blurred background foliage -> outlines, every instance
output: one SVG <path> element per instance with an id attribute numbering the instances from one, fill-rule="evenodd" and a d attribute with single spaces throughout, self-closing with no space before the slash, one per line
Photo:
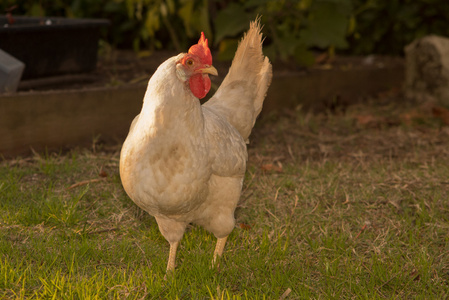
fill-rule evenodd
<path id="1" fill-rule="evenodd" d="M 5 13 L 12 9 L 13 15 L 44 16 L 60 16 L 74 18 L 105 18 L 111 21 L 103 42 L 118 48 L 132 48 L 141 55 L 147 55 L 158 49 L 173 49 L 177 51 L 184 51 L 198 39 L 200 31 L 204 31 L 212 48 L 218 51 L 218 59 L 226 60 L 232 58 L 242 33 L 247 30 L 249 21 L 261 14 L 266 38 L 264 50 L 271 60 L 294 61 L 302 65 L 312 65 L 315 60 L 315 53 L 326 51 L 331 55 L 336 52 L 353 55 L 382 54 L 402 55 L 404 46 L 417 38 L 431 33 L 449 37 L 449 0 L 246 0 L 71 0 L 1 0 L 0 11 Z"/>

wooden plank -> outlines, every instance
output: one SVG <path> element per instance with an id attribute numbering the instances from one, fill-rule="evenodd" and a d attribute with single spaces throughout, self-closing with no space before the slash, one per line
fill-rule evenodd
<path id="1" fill-rule="evenodd" d="M 270 111 L 282 108 L 293 109 L 300 105 L 306 109 L 323 109 L 331 104 L 342 105 L 359 101 L 365 97 L 376 93 L 394 88 L 401 88 L 404 80 L 404 68 L 402 64 L 398 64 L 394 66 L 382 68 L 357 69 L 355 68 L 344 70 L 333 69 L 329 70 L 312 70 L 308 72 L 294 75 L 289 74 L 279 75 L 275 76 L 267 94 L 262 113 L 266 113 Z"/>
<path id="2" fill-rule="evenodd" d="M 85 90 L 21 93 L 0 97 L 0 154 L 7 156 L 29 153 L 32 148 L 38 151 L 46 148 L 54 149 L 92 143 L 94 137 L 100 135 L 101 139 L 108 141 L 115 140 L 117 141 L 125 136 L 132 120 L 140 111 L 146 86 L 129 86 L 117 88 L 101 88 Z"/>

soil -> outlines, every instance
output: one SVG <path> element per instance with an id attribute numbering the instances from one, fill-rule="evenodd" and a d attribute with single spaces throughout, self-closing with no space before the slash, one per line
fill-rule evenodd
<path id="1" fill-rule="evenodd" d="M 430 103 L 415 103 L 402 101 L 403 96 L 400 91 L 390 91 L 392 92 L 379 94 L 362 102 L 341 107 L 335 111 L 315 112 L 305 112 L 301 110 L 277 112 L 258 120 L 250 138 L 249 151 L 250 160 L 261 166 L 263 170 L 270 172 L 282 172 L 283 164 L 312 161 L 361 161 L 361 163 L 368 161 L 395 160 L 399 161 L 406 160 L 413 164 L 418 161 L 428 161 L 433 164 L 440 159 L 449 155 L 449 109 Z"/>

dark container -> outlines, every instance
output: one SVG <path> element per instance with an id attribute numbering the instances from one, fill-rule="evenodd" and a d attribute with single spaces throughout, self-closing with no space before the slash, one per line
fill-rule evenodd
<path id="1" fill-rule="evenodd" d="M 98 42 L 100 35 L 101 28 L 109 25 L 109 21 L 102 19 L 73 19 L 53 17 L 33 17 L 13 16 L 14 21 L 11 25 L 6 16 L 0 16 L 0 48 L 24 63 L 26 66 L 21 79 L 27 79 L 71 73 L 79 73 L 91 71 L 95 69 L 97 60 Z"/>

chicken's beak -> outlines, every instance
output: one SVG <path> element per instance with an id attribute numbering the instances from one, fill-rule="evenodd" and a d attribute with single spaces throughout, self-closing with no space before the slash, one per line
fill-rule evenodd
<path id="1" fill-rule="evenodd" d="M 210 74 L 216 76 L 218 75 L 218 72 L 215 67 L 211 66 L 205 66 L 207 67 L 197 69 L 197 71 L 201 73 L 205 73 Z"/>

